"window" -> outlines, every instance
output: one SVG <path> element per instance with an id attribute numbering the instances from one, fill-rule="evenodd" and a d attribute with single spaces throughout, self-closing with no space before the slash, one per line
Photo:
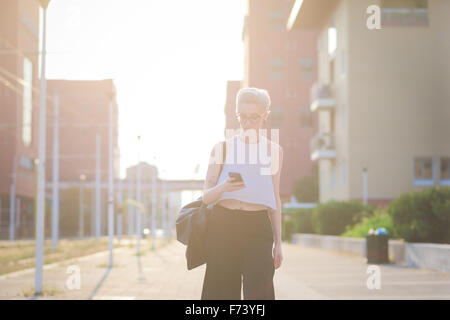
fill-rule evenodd
<path id="1" fill-rule="evenodd" d="M 273 128 L 281 128 L 283 122 L 284 114 L 284 110 L 282 107 L 276 106 L 272 106 L 271 109 L 270 116 L 269 114 L 269 119 L 270 127 Z"/>
<path id="2" fill-rule="evenodd" d="M 344 51 L 342 51 L 340 57 L 340 73 L 341 75 L 345 75 L 346 71 L 346 66 L 345 55 Z"/>
<path id="3" fill-rule="evenodd" d="M 341 122 L 342 129 L 343 128 L 347 127 L 346 126 L 346 105 L 344 104 L 342 104 L 342 106 L 340 110 Z"/>
<path id="4" fill-rule="evenodd" d="M 346 161 L 344 158 L 341 162 L 341 174 L 342 178 L 341 176 L 342 185 L 346 185 L 347 170 L 346 165 Z"/>
<path id="5" fill-rule="evenodd" d="M 326 178 L 324 173 L 319 171 L 319 179 L 320 183 L 319 186 L 320 194 L 324 195 L 324 194 L 326 191 L 326 185 L 325 181 L 326 182 L 325 178 Z"/>
<path id="6" fill-rule="evenodd" d="M 292 98 L 291 97 L 291 93 L 289 88 L 286 88 L 285 93 L 285 97 L 288 99 Z"/>
<path id="7" fill-rule="evenodd" d="M 285 28 L 285 24 L 286 22 L 284 20 L 283 11 L 279 9 L 273 9 L 269 11 L 268 16 L 268 23 L 269 31 L 274 32 L 279 32 L 284 30 Z"/>
<path id="8" fill-rule="evenodd" d="M 300 107 L 300 118 L 301 126 L 311 128 L 313 125 L 313 115 L 310 109 L 310 107 L 309 105 L 305 105 Z"/>
<path id="9" fill-rule="evenodd" d="M 427 158 L 418 158 L 414 159 L 414 184 L 417 185 L 433 185 L 434 183 L 434 167 L 433 162 L 431 157 Z"/>
<path id="10" fill-rule="evenodd" d="M 381 0 L 380 4 L 381 12 L 381 21 L 382 27 L 391 26 L 428 26 L 428 0 Z"/>
<path id="11" fill-rule="evenodd" d="M 22 109 L 22 140 L 25 146 L 30 146 L 32 137 L 32 63 L 29 59 L 25 57 L 23 65 L 23 86 Z"/>
<path id="12" fill-rule="evenodd" d="M 270 79 L 275 80 L 279 80 L 283 78 L 283 70 L 284 66 L 283 59 L 280 57 L 272 57 L 270 60 Z"/>
<path id="13" fill-rule="evenodd" d="M 306 81 L 313 81 L 315 77 L 314 66 L 314 58 L 312 57 L 300 57 L 299 61 L 300 69 L 300 74 L 301 80 Z"/>
<path id="14" fill-rule="evenodd" d="M 331 55 L 336 51 L 337 45 L 337 29 L 333 27 L 329 27 L 328 30 L 328 54 Z"/>
<path id="15" fill-rule="evenodd" d="M 336 185 L 336 166 L 333 162 L 331 165 L 330 183 L 330 185 L 331 189 L 335 189 Z"/>
<path id="16" fill-rule="evenodd" d="M 20 166 L 29 170 L 33 170 L 34 166 L 34 160 L 31 158 L 20 154 L 19 163 Z"/>
<path id="17" fill-rule="evenodd" d="M 334 59 L 330 60 L 329 65 L 329 78 L 330 83 L 334 83 L 335 78 L 334 76 L 335 62 L 334 64 L 335 59 L 333 58 Z"/>
<path id="18" fill-rule="evenodd" d="M 446 185 L 450 186 L 450 157 L 445 157 L 440 159 L 440 184 L 442 185 Z"/>

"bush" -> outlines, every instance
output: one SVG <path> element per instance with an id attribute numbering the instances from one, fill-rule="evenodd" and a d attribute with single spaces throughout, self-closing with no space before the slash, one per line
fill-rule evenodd
<path id="1" fill-rule="evenodd" d="M 290 242 L 292 238 L 293 233 L 314 233 L 312 226 L 311 217 L 313 213 L 313 209 L 291 209 L 283 212 L 282 235 L 282 239 Z"/>
<path id="2" fill-rule="evenodd" d="M 297 222 L 297 228 L 296 232 L 303 233 L 314 233 L 314 230 L 312 224 L 312 216 L 315 210 L 311 209 L 303 209 L 299 211 L 298 211 L 296 215 L 294 217 Z"/>
<path id="3" fill-rule="evenodd" d="M 429 189 L 413 192 L 408 192 L 403 194 L 391 202 L 387 209 L 392 218 L 395 233 L 402 237 L 405 241 L 414 242 L 450 243 L 450 187 L 434 187 Z"/>
<path id="4" fill-rule="evenodd" d="M 392 218 L 390 214 L 385 210 L 381 209 L 377 209 L 372 216 L 368 217 L 364 217 L 361 222 L 358 223 L 353 226 L 348 226 L 346 230 L 341 236 L 348 237 L 356 237 L 363 238 L 367 235 L 369 230 L 372 229 L 376 230 L 378 228 L 382 227 L 386 229 L 390 238 L 392 239 L 397 238 L 394 231 Z"/>
<path id="5" fill-rule="evenodd" d="M 318 166 L 314 164 L 312 171 L 312 175 L 306 176 L 299 180 L 295 182 L 293 193 L 298 202 L 303 202 L 314 202 L 312 203 L 318 202 L 319 196 L 319 187 L 318 170 Z"/>
<path id="6" fill-rule="evenodd" d="M 375 206 L 369 205 L 365 205 L 358 200 L 344 201 L 331 200 L 320 204 L 316 207 L 312 216 L 312 225 L 314 232 L 318 234 L 335 235 L 339 235 L 346 231 L 347 226 L 352 226 L 361 221 L 364 217 L 371 216 L 376 208 Z"/>

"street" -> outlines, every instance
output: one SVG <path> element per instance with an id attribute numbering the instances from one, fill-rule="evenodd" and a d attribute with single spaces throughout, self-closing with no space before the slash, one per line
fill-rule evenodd
<path id="1" fill-rule="evenodd" d="M 114 266 L 110 271 L 107 267 L 108 263 L 108 251 L 49 265 L 44 266 L 44 294 L 37 299 L 144 299 L 159 300 L 200 299 L 204 273 L 206 265 L 188 271 L 186 267 L 185 246 L 175 240 L 153 252 L 143 248 L 143 254 L 138 259 L 134 245 L 115 249 L 114 254 Z M 276 300 L 291 299 L 296 300 L 343 299 L 450 299 L 450 274 L 435 271 L 392 265 L 380 265 L 380 289 L 369 289 L 366 284 L 369 277 L 365 257 L 283 243 L 284 260 L 281 267 L 276 270 L 274 278 Z M 0 299 L 35 299 L 33 295 L 34 273 L 32 269 L 0 276 Z M 69 266 L 79 266 L 80 288 L 68 288 L 68 280 L 73 274 L 67 272 Z"/>

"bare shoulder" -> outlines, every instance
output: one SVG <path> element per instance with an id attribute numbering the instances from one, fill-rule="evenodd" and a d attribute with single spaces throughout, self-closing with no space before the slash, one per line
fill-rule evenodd
<path id="1" fill-rule="evenodd" d="M 267 138 L 266 138 L 269 143 L 270 143 L 271 149 L 272 150 L 276 152 L 276 154 L 278 154 L 282 155 L 283 151 L 283 148 L 277 143 Z"/>
<path id="2" fill-rule="evenodd" d="M 215 155 L 217 151 L 221 150 L 222 145 L 223 141 L 219 141 L 217 142 L 216 142 L 212 148 L 211 153 L 212 157 L 213 156 Z"/>

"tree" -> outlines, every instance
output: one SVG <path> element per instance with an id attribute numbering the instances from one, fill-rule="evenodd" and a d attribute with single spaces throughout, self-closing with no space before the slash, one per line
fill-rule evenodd
<path id="1" fill-rule="evenodd" d="M 319 198 L 319 191 L 318 172 L 318 168 L 317 164 L 313 166 L 313 175 L 309 175 L 302 178 L 296 181 L 294 188 L 294 195 L 298 202 L 318 202 Z"/>

